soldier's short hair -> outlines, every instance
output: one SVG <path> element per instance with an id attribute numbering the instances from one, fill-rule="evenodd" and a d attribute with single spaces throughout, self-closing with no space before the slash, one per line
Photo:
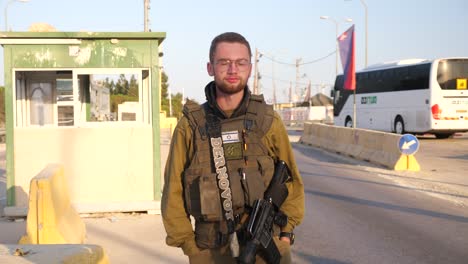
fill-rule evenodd
<path id="1" fill-rule="evenodd" d="M 216 50 L 218 44 L 222 42 L 235 43 L 240 43 L 244 45 L 248 48 L 249 56 L 251 58 L 252 54 L 249 42 L 240 34 L 235 32 L 226 32 L 217 36 L 212 40 L 209 53 L 210 62 L 213 63 L 214 57 Z"/>

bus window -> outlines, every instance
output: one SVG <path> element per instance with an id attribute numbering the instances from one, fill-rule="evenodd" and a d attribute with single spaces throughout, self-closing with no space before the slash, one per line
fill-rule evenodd
<path id="1" fill-rule="evenodd" d="M 441 60 L 438 65 L 437 76 L 437 80 L 440 86 L 444 90 L 457 90 L 457 80 L 465 79 L 464 80 L 468 79 L 468 60 L 464 59 L 450 59 L 446 60 Z"/>
<path id="2" fill-rule="evenodd" d="M 340 95 L 340 90 L 336 90 L 336 93 L 335 91 L 333 99 L 335 104 L 338 102 Z"/>

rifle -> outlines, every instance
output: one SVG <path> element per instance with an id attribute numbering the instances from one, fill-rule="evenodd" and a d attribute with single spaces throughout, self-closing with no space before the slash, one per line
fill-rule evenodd
<path id="1" fill-rule="evenodd" d="M 288 195 L 288 191 L 284 183 L 288 181 L 290 177 L 289 170 L 286 163 L 280 160 L 276 163 L 273 177 L 264 195 L 264 199 L 257 199 L 254 203 L 247 227 L 247 232 L 248 240 L 246 246 L 239 257 L 239 262 L 245 264 L 250 264 L 255 262 L 255 258 L 258 246 L 260 246 L 268 263 L 277 264 L 280 262 L 281 256 L 277 247 L 273 240 L 272 231 L 274 223 L 282 227 L 287 224 L 287 216 L 279 210 L 280 207 Z"/>

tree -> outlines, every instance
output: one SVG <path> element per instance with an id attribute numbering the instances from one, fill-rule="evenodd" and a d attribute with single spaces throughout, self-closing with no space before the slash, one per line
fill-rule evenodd
<path id="1" fill-rule="evenodd" d="M 136 75 L 131 75 L 129 82 L 124 74 L 120 74 L 116 84 L 113 77 L 111 80 L 109 77 L 106 77 L 104 87 L 109 89 L 110 95 L 110 109 L 112 113 L 118 113 L 118 105 L 119 105 L 125 102 L 139 102 L 139 90 L 138 81 L 135 76 Z"/>
<path id="2" fill-rule="evenodd" d="M 120 84 L 121 88 L 122 89 L 120 93 L 126 95 L 128 95 L 129 89 L 129 83 L 124 74 L 120 74 L 120 76 L 118 82 Z"/>
<path id="3" fill-rule="evenodd" d="M 130 96 L 135 97 L 136 101 L 138 101 L 139 97 L 138 88 L 139 90 L 138 83 L 138 82 L 134 75 L 132 75 L 130 80 L 128 94 Z"/>
<path id="4" fill-rule="evenodd" d="M 165 72 L 161 72 L 161 109 L 166 112 L 167 116 L 170 116 L 169 96 L 168 89 L 169 88 L 168 77 Z M 172 117 L 181 118 L 182 116 L 183 105 L 182 103 L 183 99 L 181 93 L 176 93 L 174 96 L 173 94 L 171 99 L 172 109 Z"/>
<path id="5" fill-rule="evenodd" d="M 182 117 L 183 104 L 182 103 L 183 98 L 181 97 L 184 96 L 180 93 L 178 93 L 174 95 L 173 94 L 172 101 L 173 116 L 177 118 L 178 119 Z"/>
<path id="6" fill-rule="evenodd" d="M 170 116 L 169 96 L 168 90 L 169 86 L 168 82 L 168 78 L 167 74 L 163 71 L 161 71 L 161 110 L 165 112 L 167 116 Z"/>
<path id="7" fill-rule="evenodd" d="M 168 88 L 169 86 L 168 81 L 168 77 L 164 71 L 161 71 L 161 110 L 165 112 L 169 116 L 169 107 Z"/>
<path id="8" fill-rule="evenodd" d="M 119 79 L 115 85 L 114 93 L 115 95 L 119 94 L 123 94 L 124 90 L 124 86 L 123 88 L 121 81 Z"/>

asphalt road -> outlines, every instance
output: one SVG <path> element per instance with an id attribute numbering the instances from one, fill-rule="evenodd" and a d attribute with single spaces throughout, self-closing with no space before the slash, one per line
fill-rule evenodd
<path id="1" fill-rule="evenodd" d="M 423 174 L 398 173 L 334 155 L 325 154 L 320 150 L 300 145 L 295 145 L 296 158 L 304 181 L 306 200 L 306 214 L 304 222 L 296 230 L 298 243 L 293 248 L 296 263 L 322 263 L 327 264 L 362 263 L 468 263 L 468 196 L 444 189 L 437 189 L 439 182 L 425 179 L 418 176 Z M 432 187 L 427 189 L 423 186 L 430 184 Z M 409 181 L 401 180 L 408 177 Z M 452 179 L 446 179 L 448 183 Z"/>
<path id="2" fill-rule="evenodd" d="M 466 177 L 468 169 L 468 133 L 457 133 L 454 138 L 446 139 L 437 139 L 433 136 L 429 135 L 423 136 L 418 136 L 420 144 L 419 150 L 415 155 L 416 159 L 424 166 L 421 166 L 423 172 L 430 172 L 434 174 L 443 174 L 450 178 L 455 177 L 457 178 L 462 177 Z"/>
<path id="3" fill-rule="evenodd" d="M 461 137 L 441 141 L 429 138 L 420 138 L 421 147 L 416 156 L 422 167 L 422 172 L 396 172 L 374 166 L 370 164 L 339 156 L 306 146 L 294 144 L 295 154 L 305 184 L 306 206 L 306 215 L 303 223 L 296 230 L 297 241 L 293 248 L 294 263 L 320 263 L 327 264 L 368 263 L 468 263 L 468 182 L 464 172 L 465 168 L 468 139 Z M 164 230 L 159 216 L 138 215 L 108 215 L 102 218 L 86 218 L 87 232 L 87 243 L 102 245 L 113 263 L 126 263 L 129 259 L 141 263 L 185 263 L 186 259 L 179 249 L 167 247 L 164 242 Z M 10 222 L 3 219 L 0 223 L 0 243 L 14 243 L 25 231 L 25 222 Z M 0 175 L 0 189 L 5 188 L 4 175 Z M 301 132 L 291 132 L 292 139 L 298 140 Z M 5 194 L 0 191 L 0 199 Z"/>

